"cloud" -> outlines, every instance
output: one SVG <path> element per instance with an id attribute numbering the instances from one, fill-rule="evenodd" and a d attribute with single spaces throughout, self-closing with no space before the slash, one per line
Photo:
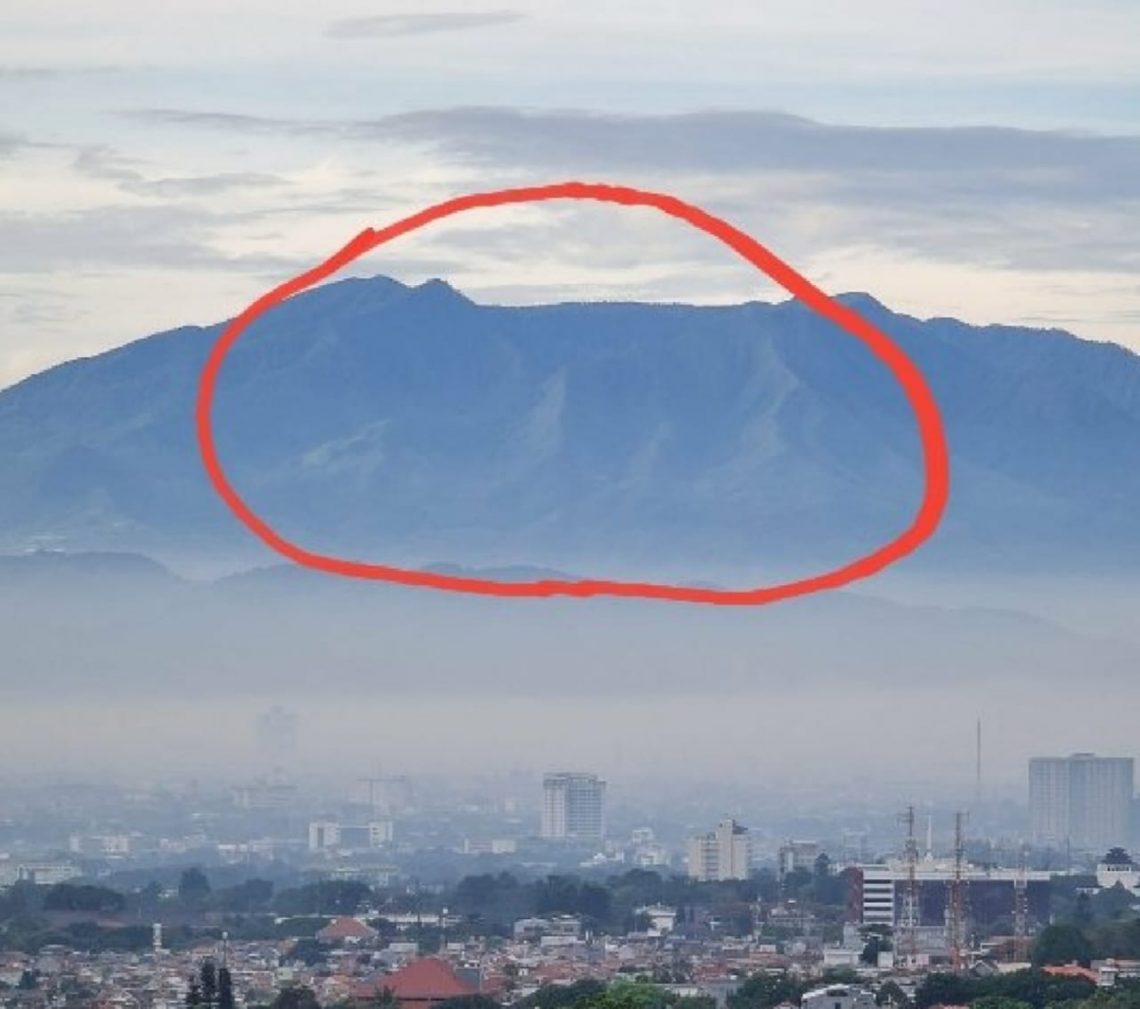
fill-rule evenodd
<path id="1" fill-rule="evenodd" d="M 139 196 L 172 197 L 212 196 L 234 190 L 278 188 L 287 185 L 284 179 L 267 173 L 245 172 L 225 172 L 192 176 L 151 178 L 133 166 L 139 164 L 106 148 L 84 147 L 75 156 L 74 167 L 84 176 L 116 182 L 122 190 Z"/>
<path id="2" fill-rule="evenodd" d="M 826 124 L 786 114 L 755 111 L 714 111 L 669 115 L 623 115 L 500 108 L 460 107 L 398 114 L 371 120 L 294 119 L 170 109 L 144 109 L 125 113 L 139 122 L 213 129 L 297 134 L 332 133 L 345 139 L 429 143 L 450 157 L 482 165 L 530 166 L 556 170 L 623 169 L 741 174 L 778 171 L 828 174 L 877 184 L 880 189 L 897 189 L 897 180 L 939 178 L 942 192 L 1021 198 L 1062 193 L 1069 197 L 1096 200 L 1114 197 L 1140 198 L 1140 137 L 989 127 L 867 127 Z"/>
<path id="3" fill-rule="evenodd" d="M 66 77 L 89 75 L 121 73 L 126 67 L 114 65 L 65 67 L 61 66 L 26 66 L 0 65 L 0 83 L 45 80 L 51 80 Z"/>
<path id="4" fill-rule="evenodd" d="M 124 118 L 146 125 L 201 128 L 222 131 L 240 132 L 304 134 L 316 131 L 330 132 L 337 128 L 331 123 L 310 122 L 301 119 L 265 117 L 238 113 L 161 108 L 133 109 L 122 113 Z"/>
<path id="5" fill-rule="evenodd" d="M 590 177 L 680 188 L 744 225 L 762 214 L 766 233 L 805 238 L 818 247 L 883 245 L 928 257 L 967 260 L 993 268 L 1135 270 L 1140 264 L 1134 238 L 1140 215 L 1140 137 L 988 127 L 869 127 L 832 125 L 783 114 L 754 111 L 712 111 L 672 115 L 622 115 L 498 108 L 454 108 L 406 113 L 370 120 L 289 119 L 158 109 L 130 114 L 148 124 L 302 135 L 324 134 L 355 143 L 398 142 L 430 150 L 444 163 L 478 170 L 492 184 L 507 177 L 543 178 Z"/>
<path id="6" fill-rule="evenodd" d="M 621 168 L 736 173 L 779 171 L 835 174 L 854 179 L 877 180 L 882 187 L 907 177 L 940 178 L 943 191 L 990 195 L 999 187 L 1003 197 L 1063 192 L 1072 197 L 1140 196 L 1140 137 L 986 127 L 948 127 L 928 128 L 839 126 L 778 113 L 714 111 L 673 115 L 603 115 L 578 112 L 546 112 L 496 108 L 459 108 L 409 113 L 345 127 L 351 134 L 434 142 L 449 155 L 483 163 L 507 163 L 549 168 Z"/>
<path id="7" fill-rule="evenodd" d="M 295 260 L 267 255 L 231 255 L 218 250 L 217 231 L 227 220 L 196 207 L 168 206 L 103 206 L 91 210 L 58 214 L 0 213 L 0 226 L 7 240 L 0 244 L 0 274 L 32 274 L 50 271 L 89 270 L 94 267 L 161 269 L 205 269 L 239 267 L 246 272 L 285 272 L 298 265 Z"/>
<path id="8" fill-rule="evenodd" d="M 509 10 L 491 10 L 479 12 L 463 12 L 459 11 L 384 15 L 343 19 L 332 22 L 326 30 L 325 35 L 330 38 L 348 40 L 368 38 L 405 36 L 472 29 L 512 23 L 521 20 L 526 16 L 521 12 Z"/>

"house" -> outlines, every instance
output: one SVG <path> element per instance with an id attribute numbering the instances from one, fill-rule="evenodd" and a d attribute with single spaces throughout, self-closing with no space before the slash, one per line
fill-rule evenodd
<path id="1" fill-rule="evenodd" d="M 356 945 L 370 943 L 376 939 L 378 932 L 357 918 L 346 916 L 342 916 L 335 919 L 316 933 L 316 937 L 319 942 L 330 945 Z"/>
<path id="2" fill-rule="evenodd" d="M 1100 976 L 1097 972 L 1074 963 L 1062 965 L 1047 965 L 1042 968 L 1045 974 L 1057 977 L 1082 978 L 1098 984 Z"/>
<path id="3" fill-rule="evenodd" d="M 875 1009 L 874 995 L 864 989 L 847 985 L 830 985 L 806 992 L 801 999 L 802 1009 Z"/>
<path id="4" fill-rule="evenodd" d="M 449 999 L 478 994 L 478 986 L 461 978 L 448 963 L 440 959 L 427 957 L 412 961 L 402 968 L 390 974 L 381 974 L 371 978 L 357 986 L 355 994 L 357 998 L 375 997 L 386 989 L 392 993 L 402 1009 L 429 1009 Z"/>

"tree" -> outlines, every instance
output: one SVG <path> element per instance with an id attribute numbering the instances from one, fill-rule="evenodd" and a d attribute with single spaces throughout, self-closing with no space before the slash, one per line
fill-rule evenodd
<path id="1" fill-rule="evenodd" d="M 271 881 L 256 878 L 247 880 L 240 884 L 219 890 L 214 893 L 213 903 L 222 910 L 226 911 L 251 913 L 267 908 L 273 896 L 275 886 Z"/>
<path id="2" fill-rule="evenodd" d="M 216 1003 L 218 990 L 217 973 L 213 960 L 207 959 L 200 966 L 200 983 L 203 1003 L 207 1006 L 214 1007 Z"/>
<path id="3" fill-rule="evenodd" d="M 803 867 L 798 867 L 784 875 L 782 881 L 783 895 L 787 898 L 794 898 L 809 887 L 813 881 L 813 874 Z"/>
<path id="4" fill-rule="evenodd" d="M 642 981 L 626 981 L 615 981 L 599 995 L 577 1004 L 583 1009 L 663 1009 L 672 1000 L 667 992 L 656 985 Z"/>
<path id="5" fill-rule="evenodd" d="M 1092 898 L 1091 903 L 1095 918 L 1099 920 L 1116 920 L 1130 912 L 1135 901 L 1135 897 L 1118 882 L 1112 887 L 1101 891 Z"/>
<path id="6" fill-rule="evenodd" d="M 310 988 L 302 986 L 288 986 L 280 991 L 270 1004 L 270 1009 L 322 1009 L 314 993 Z"/>
<path id="7" fill-rule="evenodd" d="M 611 908 L 611 893 L 606 887 L 595 884 L 583 883 L 579 891 L 577 903 L 575 911 L 583 916 L 599 922 L 604 921 L 608 918 Z"/>
<path id="8" fill-rule="evenodd" d="M 971 1005 L 971 1009 L 1034 1009 L 1030 1003 L 1017 999 L 999 995 L 978 997 Z"/>
<path id="9" fill-rule="evenodd" d="M 880 986 L 876 995 L 876 1004 L 880 1006 L 890 1006 L 896 1009 L 909 1009 L 910 1000 L 901 987 L 894 980 L 889 980 Z"/>
<path id="10" fill-rule="evenodd" d="M 974 994 L 972 982 L 963 975 L 936 972 L 927 975 L 916 989 L 914 1002 L 917 1009 L 923 1009 L 935 1005 L 964 1005 L 969 1003 Z"/>
<path id="11" fill-rule="evenodd" d="M 49 888 L 43 900 L 43 910 L 48 911 L 74 911 L 104 913 L 119 913 L 125 908 L 126 901 L 123 895 L 117 891 L 95 885 L 83 884 L 60 883 Z"/>
<path id="12" fill-rule="evenodd" d="M 756 899 L 770 903 L 775 902 L 779 896 L 779 883 L 776 875 L 771 869 L 761 869 L 755 871 L 751 874 L 750 881 L 753 885 Z"/>
<path id="13" fill-rule="evenodd" d="M 163 892 L 163 887 L 158 881 L 152 880 L 143 887 L 136 891 L 135 898 L 140 908 L 147 910 L 152 910 L 158 906 L 162 898 Z"/>
<path id="14" fill-rule="evenodd" d="M 892 947 L 890 940 L 880 934 L 873 933 L 868 936 L 860 956 L 862 962 L 873 967 L 878 965 L 880 953 L 890 951 Z"/>
<path id="15" fill-rule="evenodd" d="M 560 985 L 545 985 L 518 1004 L 524 1009 L 561 1009 L 591 1000 L 601 995 L 605 990 L 605 984 L 597 979 L 585 978 L 566 986 Z"/>
<path id="16" fill-rule="evenodd" d="M 182 872 L 178 888 L 179 899 L 183 902 L 189 904 L 201 903 L 211 892 L 211 887 L 208 879 L 204 872 L 198 867 L 192 867 Z"/>
<path id="17" fill-rule="evenodd" d="M 1083 927 L 1091 924 L 1094 919 L 1094 915 L 1091 901 L 1088 892 L 1082 892 L 1077 895 L 1072 915 L 1072 920 L 1075 924 Z"/>
<path id="18" fill-rule="evenodd" d="M 304 937 L 294 942 L 288 953 L 289 960 L 299 961 L 309 967 L 325 963 L 329 951 L 328 947 L 320 942 L 314 937 Z"/>
<path id="19" fill-rule="evenodd" d="M 280 892 L 273 901 L 274 908 L 278 913 L 288 915 L 323 914 L 354 915 L 373 897 L 372 889 L 364 883 L 356 880 L 323 880 L 318 882 Z"/>
<path id="20" fill-rule="evenodd" d="M 217 973 L 218 989 L 217 1005 L 218 1009 L 235 1009 L 235 1002 L 233 990 L 231 973 L 227 967 L 221 967 Z"/>
<path id="21" fill-rule="evenodd" d="M 1081 929 L 1071 924 L 1052 924 L 1043 929 L 1034 944 L 1032 955 L 1032 963 L 1037 966 L 1075 963 L 1088 967 L 1094 952 L 1089 940 Z"/>
<path id="22" fill-rule="evenodd" d="M 758 973 L 748 978 L 735 993 L 728 997 L 728 1009 L 768 1009 L 783 1002 L 798 1002 L 805 989 L 797 980 L 785 973 L 778 974 Z"/>
<path id="23" fill-rule="evenodd" d="M 712 996 L 702 995 L 692 995 L 688 996 L 681 996 L 673 1003 L 671 1009 L 716 1009 L 716 1001 Z"/>

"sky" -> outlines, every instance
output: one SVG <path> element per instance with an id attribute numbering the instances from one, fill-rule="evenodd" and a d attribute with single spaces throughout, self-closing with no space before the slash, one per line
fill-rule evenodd
<path id="1" fill-rule="evenodd" d="M 900 312 L 1065 328 L 1080 336 L 1140 347 L 1140 8 L 1133 0 L 965 0 L 952 8 L 930 0 L 719 0 L 714 4 L 651 0 L 510 3 L 245 0 L 55 2 L 4 0 L 0 22 L 0 388 L 62 360 L 99 352 L 156 330 L 229 318 L 265 290 L 322 259 L 356 234 L 463 192 L 580 178 L 668 191 L 743 227 L 829 292 L 865 290 Z M 479 300 L 516 303 L 605 297 L 716 303 L 784 295 L 714 242 L 648 211 L 554 204 L 475 212 L 386 246 L 351 267 L 354 274 L 386 273 L 412 283 L 440 275 Z"/>

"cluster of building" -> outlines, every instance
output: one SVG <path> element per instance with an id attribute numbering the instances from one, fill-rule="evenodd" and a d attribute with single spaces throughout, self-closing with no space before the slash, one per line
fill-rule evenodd
<path id="1" fill-rule="evenodd" d="M 384 936 L 371 916 L 330 918 L 313 924 L 312 938 L 327 952 L 313 967 L 294 956 L 297 939 L 207 945 L 177 953 L 162 949 L 160 935 L 148 954 L 83 954 L 60 947 L 0 957 L 0 982 L 22 1006 L 182 1006 L 189 978 L 206 955 L 227 960 L 242 1005 L 290 984 L 304 984 L 328 1004 L 391 987 L 407 1009 L 429 1009 L 443 994 L 485 993 L 508 1003 L 546 984 L 634 976 L 650 977 L 682 994 L 710 994 L 721 1004 L 742 978 L 759 970 L 787 970 L 809 979 L 830 966 L 862 971 L 870 985 L 890 976 L 904 986 L 925 970 L 949 966 L 1021 963 L 1033 930 L 1048 920 L 1051 873 L 1018 864 L 1001 867 L 970 864 L 958 837 L 951 857 L 935 855 L 929 825 L 924 852 L 914 837 L 914 811 L 900 854 L 878 859 L 844 854 L 815 840 L 757 840 L 745 825 L 727 816 L 706 832 L 664 845 L 649 827 L 634 828 L 626 840 L 608 838 L 606 782 L 593 773 L 562 771 L 544 775 L 538 821 L 508 810 L 513 829 L 493 834 L 504 821 L 497 809 L 465 811 L 493 833 L 450 842 L 456 857 L 515 858 L 529 866 L 566 864 L 605 869 L 616 859 L 638 866 L 681 868 L 697 882 L 745 880 L 760 866 L 775 867 L 778 878 L 842 874 L 849 898 L 842 939 L 828 942 L 810 910 L 785 897 L 745 908 L 755 927 L 732 939 L 709 912 L 689 907 L 684 928 L 676 906 L 639 907 L 634 931 L 623 935 L 588 935 L 579 919 L 566 914 L 518 919 L 508 941 L 447 941 L 458 922 L 444 913 L 386 914 Z M 234 791 L 233 805 L 259 822 L 290 825 L 290 836 L 216 843 L 214 852 L 223 863 L 288 859 L 311 879 L 355 879 L 392 886 L 402 877 L 396 861 L 418 856 L 422 842 L 402 836 L 414 798 L 407 778 L 366 778 L 368 798 L 337 810 L 312 806 L 312 815 L 297 817 L 298 791 L 282 772 Z M 1029 762 L 1030 837 L 1038 846 L 1103 855 L 1095 870 L 1098 888 L 1122 887 L 1140 899 L 1140 868 L 1128 854 L 1135 808 L 1132 759 L 1079 754 Z M 206 835 L 148 840 L 126 830 L 95 830 L 70 836 L 66 855 L 0 856 L 0 888 L 20 882 L 52 885 L 91 873 L 91 868 L 202 851 Z M 804 1009 L 865 1009 L 868 988 L 830 985 L 804 997 Z M 296 720 L 276 710 L 263 719 L 264 747 L 289 751 Z M 413 934 L 427 925 L 442 931 L 445 945 L 434 957 L 423 958 Z M 967 906 L 970 924 L 989 933 L 998 922 L 1013 922 L 1012 934 L 970 943 L 963 915 Z M 868 957 L 868 936 L 877 929 L 894 937 Z M 1116 977 L 1131 966 L 1101 965 L 1097 980 Z"/>
<path id="2" fill-rule="evenodd" d="M 323 1006 L 393 996 L 400 1009 L 432 1009 L 446 999 L 479 993 L 505 1005 L 515 1002 L 548 985 L 564 985 L 585 979 L 647 978 L 679 995 L 710 995 L 719 1007 L 753 973 L 783 971 L 808 984 L 830 967 L 855 968 L 858 984 L 820 984 L 802 997 L 801 1009 L 871 1009 L 877 989 L 889 982 L 911 994 L 929 963 L 902 963 L 888 955 L 869 965 L 859 956 L 867 936 L 854 922 L 845 928 L 842 943 L 828 946 L 818 938 L 818 923 L 806 917 L 796 938 L 779 944 L 754 936 L 734 938 L 713 934 L 697 939 L 674 932 L 671 908 L 646 908 L 653 926 L 620 936 L 590 936 L 572 915 L 518 920 L 509 939 L 454 941 L 426 957 L 413 940 L 384 940 L 364 917 L 333 917 L 314 933 L 323 955 L 316 959 L 295 939 L 250 942 L 208 941 L 178 953 L 163 949 L 160 934 L 149 952 L 86 954 L 51 946 L 36 954 L 0 953 L 0 985 L 7 985 L 9 1001 L 27 1009 L 67 1009 L 72 1006 L 125 1009 L 174 1009 L 185 1005 L 189 985 L 207 959 L 230 970 L 238 1007 L 269 1001 L 282 988 L 298 986 L 312 990 Z M 1121 977 L 1140 977 L 1140 963 L 1103 962 L 1081 974 L 1108 987 Z M 1021 967 L 980 950 L 970 965 L 977 971 L 997 972 Z"/>

